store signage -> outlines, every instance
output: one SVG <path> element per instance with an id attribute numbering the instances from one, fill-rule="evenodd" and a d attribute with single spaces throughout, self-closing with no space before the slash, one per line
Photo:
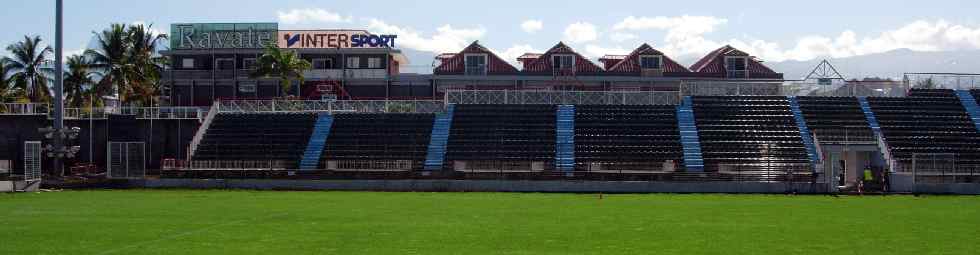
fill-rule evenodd
<path id="1" fill-rule="evenodd" d="M 302 30 L 292 31 L 284 30 L 278 32 L 278 46 L 281 48 L 292 48 L 296 49 L 303 48 L 394 48 L 397 35 L 375 35 L 362 30 Z"/>
<path id="2" fill-rule="evenodd" d="M 171 25 L 170 38 L 170 49 L 250 49 L 263 48 L 271 43 L 275 43 L 275 37 L 278 31 L 278 23 L 177 23 Z"/>

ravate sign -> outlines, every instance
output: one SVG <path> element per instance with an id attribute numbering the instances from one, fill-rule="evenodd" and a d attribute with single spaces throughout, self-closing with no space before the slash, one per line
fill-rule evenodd
<path id="1" fill-rule="evenodd" d="M 171 49 L 250 49 L 263 48 L 272 43 L 275 43 L 275 37 L 278 30 L 278 23 L 176 23 L 171 25 L 170 43 Z"/>

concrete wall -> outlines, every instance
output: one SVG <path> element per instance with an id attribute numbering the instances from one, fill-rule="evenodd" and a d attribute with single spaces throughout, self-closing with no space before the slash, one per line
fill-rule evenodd
<path id="1" fill-rule="evenodd" d="M 156 188 L 247 189 L 272 190 L 334 190 L 357 191 L 439 191 L 462 192 L 467 191 L 490 192 L 590 192 L 625 193 L 783 193 L 794 191 L 801 193 L 827 193 L 827 185 L 803 183 L 788 184 L 784 183 L 752 183 L 722 182 L 696 183 L 589 181 L 525 181 L 503 180 L 278 180 L 256 179 L 150 179 L 132 181 L 131 185 L 135 187 Z"/>

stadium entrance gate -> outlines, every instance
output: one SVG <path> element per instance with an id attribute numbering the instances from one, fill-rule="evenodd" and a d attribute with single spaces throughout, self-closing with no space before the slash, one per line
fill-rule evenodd
<path id="1" fill-rule="evenodd" d="M 115 179 L 140 179 L 145 177 L 146 163 L 145 146 L 145 142 L 108 142 L 108 166 L 107 177 Z"/>

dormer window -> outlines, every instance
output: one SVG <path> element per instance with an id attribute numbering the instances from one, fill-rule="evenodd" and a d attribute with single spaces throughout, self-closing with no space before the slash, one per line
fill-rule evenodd
<path id="1" fill-rule="evenodd" d="M 574 67 L 574 59 L 573 55 L 552 55 L 552 60 L 553 68 L 556 69 L 570 69 Z"/>
<path id="2" fill-rule="evenodd" d="M 487 54 L 468 54 L 464 56 L 465 66 L 465 75 L 487 75 Z"/>
<path id="3" fill-rule="evenodd" d="M 747 61 L 747 57 L 738 56 L 734 57 L 729 56 L 725 58 L 725 66 L 727 73 L 727 78 L 748 78 Z"/>
<path id="4" fill-rule="evenodd" d="M 641 68 L 644 69 L 662 69 L 662 56 L 656 55 L 645 55 L 639 57 L 639 63 Z"/>

